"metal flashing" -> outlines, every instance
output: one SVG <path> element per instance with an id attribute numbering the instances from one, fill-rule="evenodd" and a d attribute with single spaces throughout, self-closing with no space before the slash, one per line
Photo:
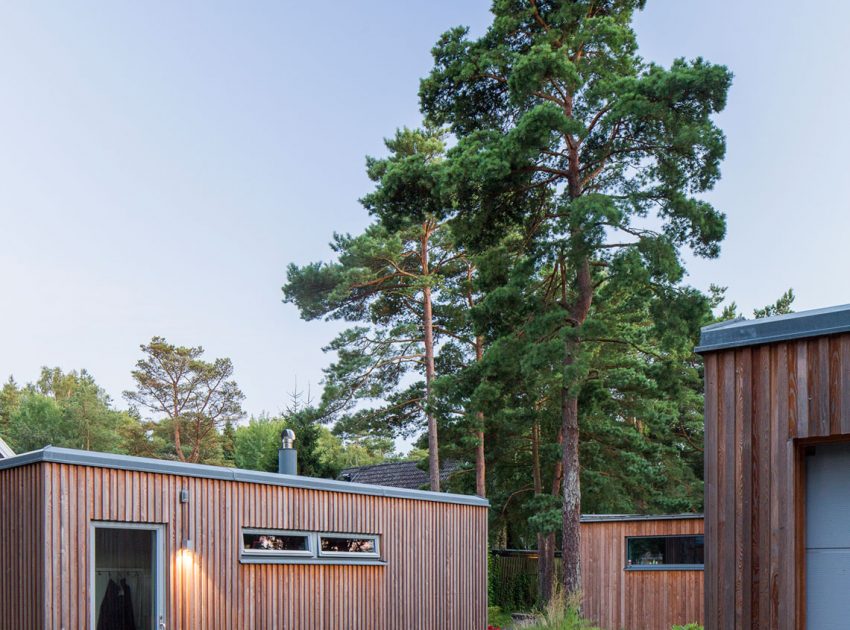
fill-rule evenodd
<path id="1" fill-rule="evenodd" d="M 752 320 L 737 319 L 704 327 L 701 332 L 700 343 L 694 350 L 698 353 L 705 353 L 729 348 L 758 345 L 782 341 L 835 334 L 850 331 L 850 304 Z"/>
<path id="2" fill-rule="evenodd" d="M 704 571 L 704 564 L 672 564 L 668 565 L 659 565 L 637 566 L 627 566 L 623 568 L 626 571 Z M 662 535 L 659 537 L 666 537 L 668 536 Z"/>
<path id="3" fill-rule="evenodd" d="M 323 557 L 319 558 L 301 557 L 276 557 L 272 556 L 260 557 L 254 557 L 240 554 L 239 564 L 266 565 L 280 564 L 283 565 L 322 565 L 337 566 L 341 565 L 346 566 L 388 566 L 388 561 L 376 558 L 365 558 L 361 559 L 351 558 L 345 558 Z"/>
<path id="4" fill-rule="evenodd" d="M 585 523 L 606 522 L 635 521 L 675 520 L 704 519 L 704 514 L 684 513 L 682 514 L 656 515 L 602 514 L 587 514 L 581 516 L 581 522 Z"/>
<path id="5" fill-rule="evenodd" d="M 0 460 L 0 470 L 41 462 L 46 462 L 153 473 L 251 483 L 374 496 L 488 507 L 489 501 L 478 496 L 405 489 L 309 477 L 246 470 L 198 464 L 78 450 L 48 446 L 43 449 Z"/>

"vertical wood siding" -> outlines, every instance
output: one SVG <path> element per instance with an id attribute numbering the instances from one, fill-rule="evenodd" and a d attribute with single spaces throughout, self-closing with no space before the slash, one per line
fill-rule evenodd
<path id="1" fill-rule="evenodd" d="M 44 472 L 43 487 L 29 486 L 30 495 L 46 494 L 46 562 L 44 568 L 45 589 L 54 595 L 46 599 L 43 610 L 49 628 L 85 628 L 91 613 L 87 578 L 89 571 L 88 526 L 94 520 L 166 524 L 165 552 L 167 628 L 172 629 L 219 629 L 366 630 L 478 630 L 486 627 L 487 509 L 481 507 L 158 474 L 42 462 Z M 386 566 L 363 566 L 239 564 L 241 527 L 274 528 L 380 534 Z M 192 538 L 195 551 L 180 551 L 183 537 Z M 188 505 L 179 503 L 179 491 L 185 488 L 191 493 Z M 14 597 L 19 603 L 24 592 L 13 589 L 0 597 Z M 20 471 L 0 471 L 0 480 Z"/>
<path id="2" fill-rule="evenodd" d="M 703 570 L 658 570 L 626 571 L 626 537 L 637 536 L 703 534 L 703 519 L 659 520 L 645 521 L 617 521 L 582 523 L 582 548 L 583 614 L 602 628 L 608 630 L 669 630 L 673 624 L 702 623 L 704 618 L 703 597 Z"/>
<path id="3" fill-rule="evenodd" d="M 706 590 L 706 630 L 749 629 L 793 629 L 805 626 L 804 508 L 804 445 L 810 443 L 850 437 L 850 333 L 710 352 L 705 355 Z"/>
<path id="4" fill-rule="evenodd" d="M 0 628 L 6 629 L 43 628 L 43 604 L 49 588 L 44 579 L 43 527 L 46 504 L 42 494 L 43 487 L 42 470 L 37 464 L 13 469 L 0 471 L 0 555 Z"/>

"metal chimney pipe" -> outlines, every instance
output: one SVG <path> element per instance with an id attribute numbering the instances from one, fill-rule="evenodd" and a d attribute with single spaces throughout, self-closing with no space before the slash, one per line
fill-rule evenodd
<path id="1" fill-rule="evenodd" d="M 291 429 L 285 429 L 281 435 L 281 442 L 282 446 L 279 450 L 279 466 L 278 471 L 280 474 L 297 475 L 297 450 L 294 448 L 295 434 Z"/>

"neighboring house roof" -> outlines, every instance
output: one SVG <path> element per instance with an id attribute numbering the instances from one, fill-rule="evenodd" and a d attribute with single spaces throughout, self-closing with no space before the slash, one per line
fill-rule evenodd
<path id="1" fill-rule="evenodd" d="M 429 475 L 427 471 L 420 469 L 417 461 L 405 461 L 346 468 L 342 470 L 338 478 L 339 480 L 351 482 L 410 489 L 420 489 L 429 485 Z M 460 468 L 458 462 L 448 461 L 443 464 L 440 477 L 441 481 L 445 481 Z"/>
<path id="2" fill-rule="evenodd" d="M 0 440 L 0 459 L 14 457 L 15 453 L 1 437 Z"/>

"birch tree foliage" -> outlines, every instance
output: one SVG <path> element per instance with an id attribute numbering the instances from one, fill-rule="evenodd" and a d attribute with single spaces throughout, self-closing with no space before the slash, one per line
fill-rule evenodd
<path id="1" fill-rule="evenodd" d="M 19 453 L 42 448 L 49 445 L 105 452 L 134 453 L 127 443 L 128 435 L 140 425 L 129 413 L 114 409 L 111 399 L 86 370 L 64 371 L 57 367 L 53 368 L 42 367 L 38 380 L 19 388 L 11 377 L 0 392 L 0 435 Z"/>

